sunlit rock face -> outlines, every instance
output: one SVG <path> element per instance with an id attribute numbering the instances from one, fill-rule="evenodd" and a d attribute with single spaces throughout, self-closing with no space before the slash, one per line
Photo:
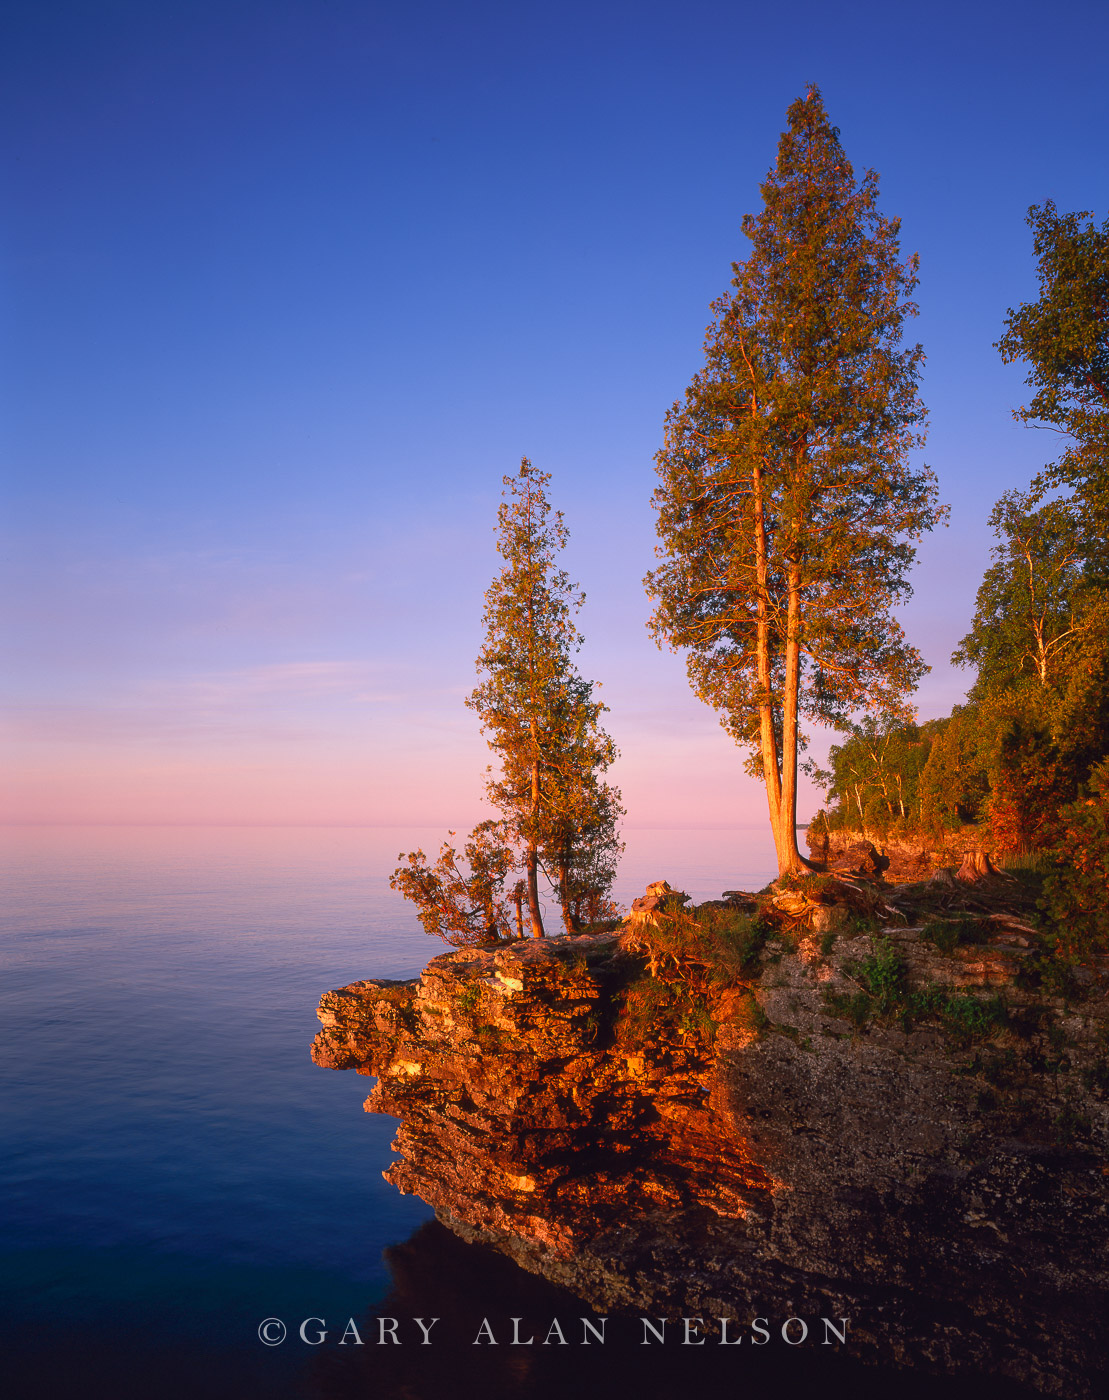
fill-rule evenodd
<path id="1" fill-rule="evenodd" d="M 680 1317 L 849 1318 L 851 1352 L 935 1370 L 989 1371 L 1059 1395 L 1102 1394 L 1109 1343 L 1109 1141 L 1107 1001 L 1096 987 L 1075 1007 L 1016 986 L 1027 949 L 1006 935 L 942 955 L 913 928 L 889 929 L 912 986 L 1004 999 L 1007 1030 L 983 1040 L 933 1022 L 881 1018 L 857 1025 L 843 1011 L 872 940 L 848 933 L 767 942 L 746 983 L 687 1001 L 609 934 L 530 940 L 492 951 L 464 950 L 435 958 L 414 982 L 366 981 L 323 995 L 315 1062 L 378 1077 L 365 1107 L 400 1119 L 388 1181 L 430 1203 L 455 1233 L 490 1244 L 605 1311 Z"/>

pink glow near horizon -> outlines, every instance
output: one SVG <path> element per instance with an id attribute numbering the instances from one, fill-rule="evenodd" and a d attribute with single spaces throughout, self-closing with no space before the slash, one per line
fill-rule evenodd
<path id="1" fill-rule="evenodd" d="M 0 821 L 7 823 L 387 825 L 441 824 L 465 828 L 490 815 L 481 798 L 481 772 L 487 756 L 482 745 L 462 744 L 455 750 L 432 756 L 412 748 L 383 753 L 352 742 L 350 754 L 304 750 L 295 755 L 257 748 L 238 755 L 202 750 L 180 755 L 146 748 L 47 747 L 9 763 L 0 799 Z M 629 827 L 728 826 L 765 820 L 765 801 L 760 784 L 744 776 L 737 755 L 724 738 L 710 735 L 650 748 L 633 745 L 610 776 L 622 789 Z"/>
<path id="2" fill-rule="evenodd" d="M 999 494 L 1027 482 L 1056 448 L 1011 422 L 1026 372 L 993 349 L 1008 309 L 1037 293 L 1026 207 L 1049 197 L 1063 210 L 1100 207 L 1107 148 L 1089 114 L 1106 47 L 1089 6 L 1085 46 L 1026 3 L 1006 29 L 1003 63 L 992 16 L 967 14 L 955 46 L 944 16 L 870 5 L 864 44 L 829 6 L 751 7 L 640 7 L 631 47 L 623 11 L 583 6 L 591 41 L 566 7 L 515 7 L 513 19 L 447 6 L 430 29 L 418 7 L 314 6 L 293 0 L 296 22 L 231 27 L 208 6 L 67 6 L 65 25 L 44 23 L 33 5 L 9 31 L 6 129 L 19 133 L 4 199 L 6 385 L 0 613 L 8 735 L 0 750 L 0 820 L 30 823 L 417 823 L 464 828 L 480 817 L 486 749 L 463 699 L 472 686 L 502 478 L 526 454 L 545 472 L 572 534 L 563 565 L 584 590 L 582 674 L 603 682 L 629 829 L 767 823 L 765 797 L 711 713 L 691 696 L 681 661 L 650 644 L 643 582 L 656 546 L 651 495 L 666 411 L 699 367 L 708 308 L 727 286 L 790 102 L 815 75 L 855 168 L 881 171 L 883 214 L 902 220 L 904 251 L 921 253 L 918 336 L 927 349 L 928 458 L 952 507 L 951 528 L 922 540 L 904 630 L 935 668 L 917 696 L 922 718 L 947 714 L 972 679 L 946 662 L 968 625 L 992 540 L 985 522 Z M 660 198 L 659 176 L 678 150 L 690 200 Z M 1011 74 L 1032 64 L 1045 100 L 1014 105 Z M 715 56 L 752 47 L 773 58 L 736 78 Z M 805 786 L 798 815 L 809 816 L 821 797 Z"/>

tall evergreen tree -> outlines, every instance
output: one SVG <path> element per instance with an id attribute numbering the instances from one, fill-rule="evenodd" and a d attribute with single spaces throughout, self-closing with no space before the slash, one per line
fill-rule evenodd
<path id="1" fill-rule="evenodd" d="M 705 343 L 706 364 L 668 415 L 664 447 L 656 457 L 660 482 L 655 492 L 661 563 L 645 580 L 657 603 L 650 626 L 657 641 L 685 650 L 694 692 L 716 709 L 765 782 L 780 871 L 800 868 L 795 826 L 800 719 L 844 726 L 857 708 L 904 716 L 906 696 L 926 667 L 890 612 L 910 591 L 906 574 L 915 553 L 908 543 L 940 519 L 933 474 L 908 465 L 908 452 L 923 442 L 924 411 L 916 389 L 923 350 L 900 347 L 903 322 L 916 311 L 909 298 L 916 281 L 916 258 L 900 261 L 898 223 L 879 214 L 874 172 L 857 181 L 815 88 L 791 106 L 774 168 L 762 187 L 763 210 L 742 222 L 753 249 L 746 262 L 734 265 L 733 291 L 717 300 Z"/>
<path id="2" fill-rule="evenodd" d="M 523 852 L 532 937 L 544 936 L 537 880 L 542 858 L 559 894 L 567 931 L 573 927 L 571 875 L 581 847 L 615 840 L 614 824 L 621 811 L 618 794 L 599 778 L 616 757 L 615 746 L 599 722 L 605 708 L 593 695 L 593 685 L 578 674 L 572 660 L 582 641 L 573 618 L 585 599 L 555 562 L 569 535 L 560 512 L 552 512 L 546 493 L 550 475 L 537 471 L 525 457 L 516 477 L 505 476 L 506 497 L 499 509 L 497 549 L 504 563 L 485 598 L 485 640 L 476 665 L 484 677 L 466 703 L 477 712 L 500 769 L 490 776 L 488 791 Z"/>

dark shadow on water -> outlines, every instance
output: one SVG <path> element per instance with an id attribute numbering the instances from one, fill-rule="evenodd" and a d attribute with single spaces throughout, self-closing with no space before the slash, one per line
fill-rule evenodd
<path id="1" fill-rule="evenodd" d="M 641 1345 L 642 1326 L 635 1318 L 610 1316 L 603 1343 L 583 1344 L 582 1317 L 601 1324 L 582 1301 L 519 1269 L 495 1251 L 466 1244 L 433 1220 L 385 1253 L 392 1281 L 388 1291 L 330 1276 L 292 1271 L 253 1271 L 153 1254 L 126 1256 L 99 1251 L 35 1258 L 11 1256 L 0 1306 L 6 1341 L 2 1393 L 16 1400 L 554 1400 L 609 1400 L 630 1393 L 637 1400 L 702 1394 L 775 1400 L 818 1394 L 822 1400 L 889 1400 L 1029 1400 L 1033 1392 L 995 1378 L 941 1378 L 860 1365 L 847 1349 L 819 1345 L 816 1319 L 811 1319 L 817 1340 L 791 1348 L 773 1327 L 770 1343 L 753 1347 L 749 1330 L 739 1346 L 683 1345 L 681 1319 L 668 1319 L 665 1344 Z M 283 1344 L 268 1349 L 257 1339 L 259 1322 L 272 1312 L 282 1316 L 288 1332 Z M 47 1292 L 35 1285 L 34 1268 L 53 1278 L 69 1271 L 70 1285 Z M 398 1343 L 379 1344 L 381 1318 L 396 1319 Z M 323 1320 L 307 1327 L 308 1338 L 326 1334 L 315 1347 L 299 1339 L 298 1328 L 313 1313 Z M 485 1320 L 498 1345 L 474 1344 Z M 431 1327 L 431 1345 L 422 1345 L 418 1317 Z M 533 1344 L 512 1346 L 513 1318 L 519 1319 L 517 1335 Z M 555 1318 L 568 1344 L 559 1346 Z M 347 1327 L 352 1317 L 361 1345 Z"/>
<path id="2" fill-rule="evenodd" d="M 788 1345 L 780 1339 L 780 1318 L 769 1343 L 753 1347 L 749 1331 L 739 1346 L 683 1345 L 681 1319 L 667 1321 L 665 1344 L 642 1345 L 643 1325 L 634 1317 L 610 1317 L 601 1346 L 585 1331 L 581 1319 L 599 1320 L 580 1300 L 523 1271 L 494 1251 L 466 1244 L 437 1222 L 428 1222 L 405 1243 L 386 1251 L 394 1285 L 379 1307 L 356 1322 L 364 1345 L 320 1346 L 310 1367 L 307 1393 L 314 1400 L 495 1400 L 603 1400 L 629 1393 L 639 1400 L 671 1400 L 675 1396 L 705 1394 L 775 1398 L 818 1394 L 825 1400 L 843 1395 L 862 1400 L 957 1400 L 1027 1400 L 1034 1392 L 995 1377 L 954 1379 L 916 1375 L 895 1368 L 862 1366 L 836 1345 Z M 399 1343 L 379 1344 L 380 1317 L 396 1319 Z M 421 1345 L 422 1331 L 413 1319 L 441 1319 L 431 1329 L 432 1344 Z M 474 1344 L 486 1321 L 498 1345 Z M 531 1345 L 512 1345 L 513 1318 L 519 1319 L 517 1336 L 534 1339 Z M 562 1347 L 550 1326 L 557 1319 L 568 1344 Z"/>

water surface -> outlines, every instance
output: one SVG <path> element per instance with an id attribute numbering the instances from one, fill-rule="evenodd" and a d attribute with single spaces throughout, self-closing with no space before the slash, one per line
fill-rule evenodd
<path id="1" fill-rule="evenodd" d="M 7 828 L 1 846 L 6 901 L 0 932 L 0 1083 L 5 1138 L 0 1225 L 0 1303 L 14 1353 L 4 1376 L 16 1396 L 327 1396 L 536 1395 L 608 1386 L 632 1363 L 579 1350 L 561 1360 L 496 1362 L 465 1348 L 376 1352 L 290 1342 L 267 1350 L 256 1337 L 262 1319 L 371 1319 L 385 1307 L 431 1316 L 446 1308 L 458 1338 L 484 1306 L 538 1317 L 578 1306 L 483 1251 L 468 1249 L 431 1223 L 430 1209 L 383 1182 L 394 1121 L 361 1112 L 367 1078 L 315 1068 L 308 1055 L 320 992 L 366 976 L 414 976 L 444 946 L 427 937 L 387 881 L 399 850 L 437 848 L 441 831 L 308 828 Z M 631 832 L 618 893 L 626 903 L 651 879 L 666 878 L 699 899 L 764 884 L 772 872 L 770 841 L 763 831 Z M 757 1393 L 814 1363 L 779 1349 L 777 1361 L 747 1359 L 730 1377 Z M 636 1383 L 647 1396 L 662 1382 L 657 1363 Z"/>

